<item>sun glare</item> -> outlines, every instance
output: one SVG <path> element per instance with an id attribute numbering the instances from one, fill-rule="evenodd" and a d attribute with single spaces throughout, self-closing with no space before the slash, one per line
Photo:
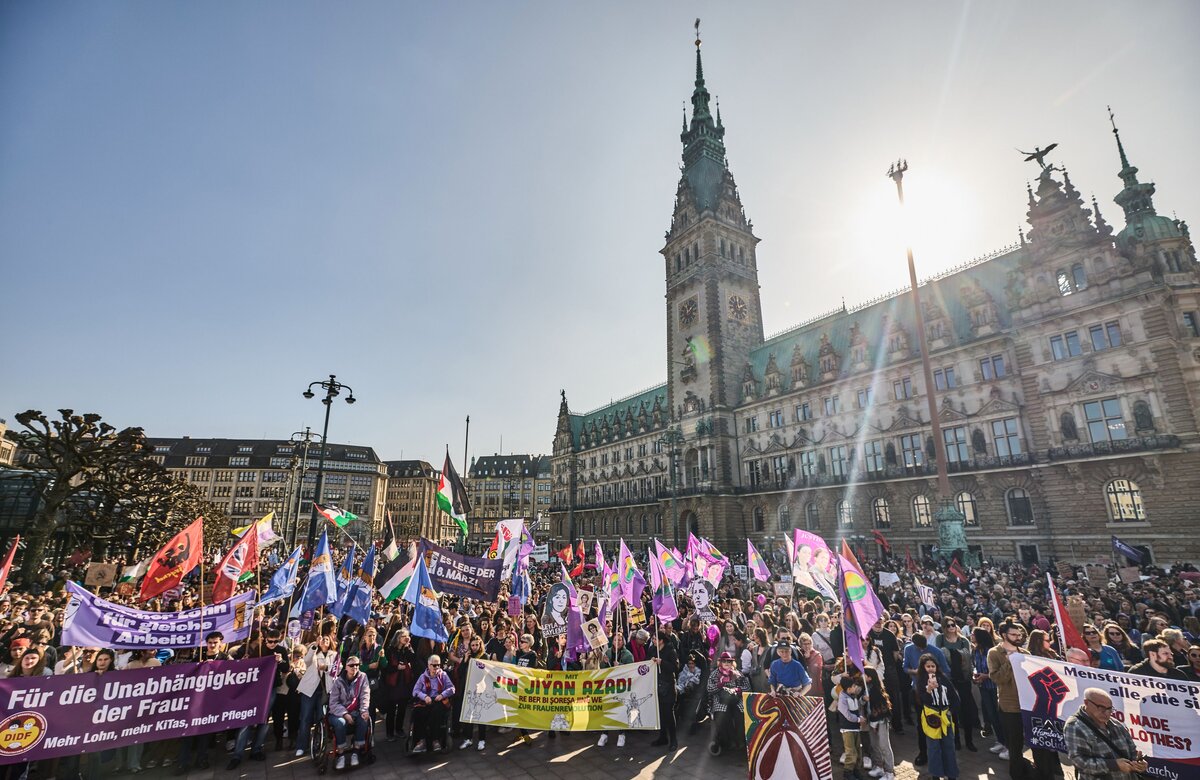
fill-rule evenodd
<path id="1" fill-rule="evenodd" d="M 908 172 L 904 177 L 905 204 L 902 209 L 897 199 L 895 186 L 881 175 L 879 184 L 863 188 L 857 214 L 865 216 L 870 229 L 850 232 L 856 237 L 853 247 L 854 254 L 866 269 L 903 268 L 905 250 L 911 241 L 919 276 L 923 277 L 960 263 L 993 248 L 978 245 L 979 216 L 977 203 L 971 189 L 955 175 L 931 168 Z M 880 276 L 890 281 L 896 274 L 888 273 Z"/>

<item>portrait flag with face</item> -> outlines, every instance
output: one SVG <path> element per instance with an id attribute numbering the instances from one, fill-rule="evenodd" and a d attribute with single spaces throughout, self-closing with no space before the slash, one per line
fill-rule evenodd
<path id="1" fill-rule="evenodd" d="M 184 577 L 200 564 L 203 550 L 203 519 L 199 517 L 165 544 L 153 558 L 141 586 L 140 599 L 144 601 L 153 598 L 167 590 L 178 586 Z"/>

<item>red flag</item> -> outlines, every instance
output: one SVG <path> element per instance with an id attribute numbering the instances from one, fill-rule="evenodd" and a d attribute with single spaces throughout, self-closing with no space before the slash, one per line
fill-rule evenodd
<path id="1" fill-rule="evenodd" d="M 212 603 L 218 603 L 231 597 L 235 586 L 243 575 L 257 566 L 258 550 L 258 542 L 257 523 L 250 525 L 218 565 L 212 593 Z"/>
<path id="2" fill-rule="evenodd" d="M 957 559 L 953 559 L 948 569 L 949 572 L 958 579 L 961 584 L 965 584 L 969 581 L 966 573 Z"/>
<path id="3" fill-rule="evenodd" d="M 1077 648 L 1086 651 L 1090 650 L 1064 607 L 1060 596 L 1054 584 L 1051 573 L 1047 572 L 1047 579 L 1053 606 L 1060 647 L 1064 655 L 1067 648 Z"/>
<path id="4" fill-rule="evenodd" d="M 886 555 L 891 553 L 891 545 L 878 529 L 872 531 L 872 535 L 876 543 L 880 545 Z"/>
<path id="5" fill-rule="evenodd" d="M 575 551 L 575 556 L 578 560 L 581 566 L 584 562 L 585 558 L 585 552 L 584 543 L 582 539 L 580 539 L 577 544 L 577 547 Z"/>
<path id="6" fill-rule="evenodd" d="M 573 562 L 573 550 L 569 544 L 556 553 L 556 557 L 560 558 L 564 564 L 569 565 Z"/>
<path id="7" fill-rule="evenodd" d="M 577 560 L 574 568 L 569 572 L 569 577 L 577 577 L 582 575 L 584 570 L 584 561 L 582 557 Z"/>
<path id="8" fill-rule="evenodd" d="M 911 556 L 911 551 L 906 547 L 905 559 L 906 557 L 905 566 L 910 573 L 915 573 L 919 571 L 918 567 Z"/>
<path id="9" fill-rule="evenodd" d="M 2 565 L 0 565 L 0 594 L 2 594 L 14 560 L 16 551 L 21 538 L 18 534 L 14 539 Z"/>
<path id="10" fill-rule="evenodd" d="M 201 562 L 203 542 L 202 518 L 197 518 L 194 522 L 170 540 L 153 558 L 143 580 L 139 598 L 144 601 L 154 597 L 180 584 L 184 576 L 194 569 Z"/>

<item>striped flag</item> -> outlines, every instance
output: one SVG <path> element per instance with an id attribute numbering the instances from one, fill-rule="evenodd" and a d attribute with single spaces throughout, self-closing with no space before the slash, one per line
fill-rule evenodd
<path id="1" fill-rule="evenodd" d="M 418 558 L 417 546 L 415 542 L 410 542 L 407 549 L 402 549 L 397 557 L 387 562 L 379 572 L 375 579 L 379 582 L 378 590 L 386 603 L 402 597 L 405 592 L 411 578 L 415 572 Z"/>

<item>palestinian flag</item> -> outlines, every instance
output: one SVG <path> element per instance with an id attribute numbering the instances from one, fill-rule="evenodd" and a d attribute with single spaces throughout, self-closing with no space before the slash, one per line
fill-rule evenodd
<path id="1" fill-rule="evenodd" d="M 344 527 L 351 521 L 358 519 L 358 516 L 340 509 L 334 505 L 324 506 L 314 502 L 313 506 L 316 510 L 318 514 L 339 528 Z"/>
<path id="2" fill-rule="evenodd" d="M 385 603 L 401 598 L 405 592 L 411 578 L 415 572 L 418 561 L 417 545 L 411 541 L 406 549 L 401 549 L 398 556 L 384 565 L 375 576 L 374 580 L 378 583 L 378 589 Z"/>
<path id="3" fill-rule="evenodd" d="M 118 580 L 118 584 L 125 583 L 134 583 L 146 574 L 149 568 L 152 558 L 147 558 L 139 563 L 126 567 Z"/>
<path id="4" fill-rule="evenodd" d="M 459 526 L 465 538 L 468 533 L 466 515 L 472 510 L 464 487 L 454 468 L 451 460 L 447 452 L 440 478 L 437 496 L 437 502 L 440 510 L 451 516 Z"/>

